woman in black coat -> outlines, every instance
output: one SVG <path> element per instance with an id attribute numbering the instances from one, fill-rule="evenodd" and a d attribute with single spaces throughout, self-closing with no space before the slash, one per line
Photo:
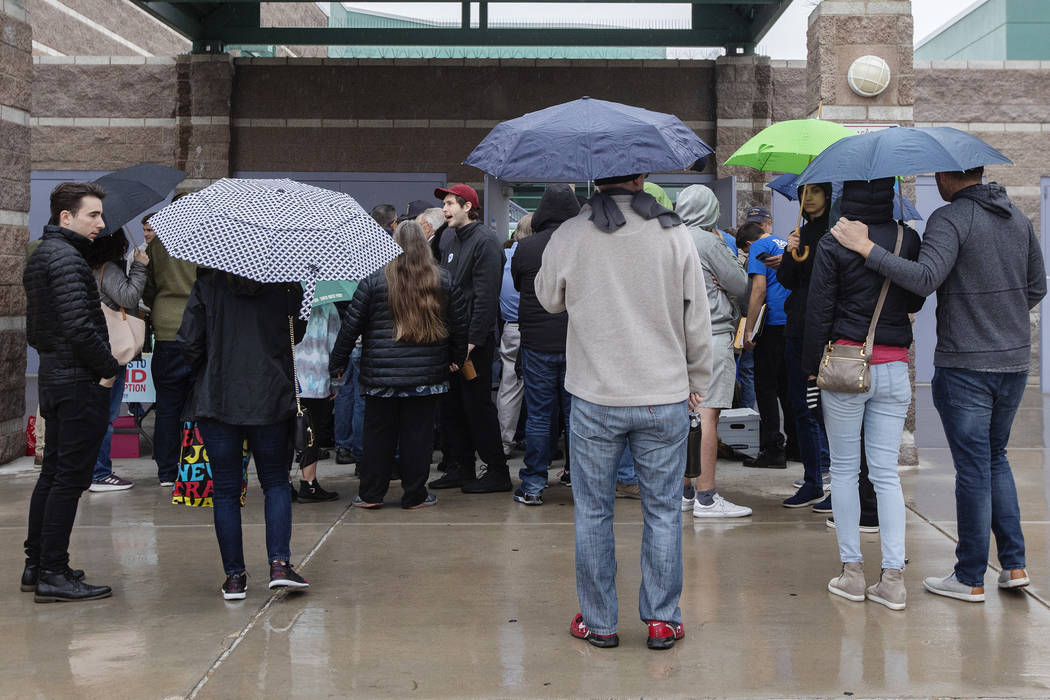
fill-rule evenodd
<path id="1" fill-rule="evenodd" d="M 925 300 L 891 283 L 869 347 L 865 342 L 885 278 L 867 268 L 863 257 L 844 248 L 831 236 L 824 236 L 819 243 L 808 296 L 802 358 L 803 370 L 811 377 L 816 377 L 824 348 L 828 343 L 864 346 L 871 365 L 871 389 L 862 393 L 821 391 L 820 397 L 831 456 L 832 499 L 842 572 L 827 585 L 830 592 L 852 601 L 872 600 L 896 610 L 904 609 L 906 596 L 902 577 L 905 559 L 905 508 L 897 468 L 900 439 L 911 396 L 908 368 L 908 349 L 912 341 L 911 313 L 917 312 Z M 866 223 L 873 243 L 892 251 L 901 238 L 900 257 L 915 261 L 921 244 L 916 231 L 893 221 L 894 178 L 871 181 L 844 182 L 841 209 L 842 217 Z M 862 429 L 869 476 L 876 492 L 882 550 L 882 575 L 876 584 L 866 588 L 859 539 L 860 507 L 858 489 Z"/>
<path id="2" fill-rule="evenodd" d="M 216 270 L 201 270 L 191 292 L 177 337 L 194 379 L 186 411 L 195 419 L 210 461 L 213 480 L 214 524 L 227 580 L 221 589 L 226 600 L 246 598 L 246 578 L 241 531 L 240 502 L 243 446 L 246 440 L 265 496 L 266 545 L 270 567 L 270 587 L 307 588 L 307 582 L 292 569 L 290 562 L 291 504 L 288 479 L 292 458 L 292 419 L 296 411 L 291 342 L 300 342 L 307 324 L 297 319 L 303 294 L 300 284 L 264 284 Z"/>
<path id="3" fill-rule="evenodd" d="M 437 498 L 425 489 L 433 446 L 433 429 L 438 397 L 448 391 L 450 371 L 457 371 L 467 355 L 466 305 L 447 272 L 436 265 L 421 226 L 412 220 L 399 225 L 393 237 L 405 252 L 360 283 L 343 318 L 343 324 L 328 366 L 333 377 L 341 377 L 359 335 L 363 339 L 359 383 L 365 399 L 364 451 L 359 466 L 361 485 L 352 505 L 367 508 L 382 507 L 396 456 L 398 454 L 403 493 L 400 506 L 409 509 L 435 505 Z"/>

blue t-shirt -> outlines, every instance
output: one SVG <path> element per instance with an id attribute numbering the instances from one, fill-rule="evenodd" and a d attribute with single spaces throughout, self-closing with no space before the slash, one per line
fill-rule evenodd
<path id="1" fill-rule="evenodd" d="M 506 257 L 499 300 L 501 315 L 504 321 L 518 323 L 519 292 L 515 289 L 511 273 L 511 262 L 517 246 L 517 241 L 511 247 L 504 251 Z"/>
<path id="2" fill-rule="evenodd" d="M 786 240 L 773 236 L 767 236 L 756 241 L 750 246 L 747 270 L 749 274 L 763 274 L 766 278 L 766 297 L 765 302 L 768 306 L 766 324 L 774 326 L 785 325 L 787 320 L 784 306 L 790 291 L 783 287 L 777 279 L 776 270 L 769 267 L 757 258 L 764 252 L 770 257 L 775 257 L 783 254 L 787 244 Z"/>
<path id="3" fill-rule="evenodd" d="M 716 231 L 721 234 L 727 246 L 735 257 L 738 255 L 738 249 L 735 237 L 724 231 L 716 227 Z"/>

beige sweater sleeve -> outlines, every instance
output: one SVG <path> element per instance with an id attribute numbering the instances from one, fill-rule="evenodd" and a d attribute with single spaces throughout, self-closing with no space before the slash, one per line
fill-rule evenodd
<path id="1" fill-rule="evenodd" d="M 542 256 L 541 265 L 534 282 L 534 287 L 537 299 L 544 308 L 550 313 L 558 313 L 566 310 L 565 299 L 565 281 L 564 272 L 560 264 L 562 260 L 561 245 L 562 238 L 558 236 L 556 232 L 548 243 Z"/>
<path id="2" fill-rule="evenodd" d="M 686 337 L 686 358 L 690 392 L 706 394 L 712 374 L 712 337 L 709 308 L 704 279 L 699 257 L 695 247 L 691 245 L 687 247 L 688 254 L 683 264 L 684 316 L 684 326 Z"/>

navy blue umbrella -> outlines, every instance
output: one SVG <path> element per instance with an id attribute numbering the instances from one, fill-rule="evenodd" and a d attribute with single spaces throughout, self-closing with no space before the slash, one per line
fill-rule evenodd
<path id="1" fill-rule="evenodd" d="M 98 236 L 108 236 L 154 205 L 164 200 L 181 181 L 187 176 L 186 172 L 173 168 L 152 163 L 142 163 L 103 176 L 94 181 L 105 189 L 106 193 L 103 206 L 103 219 L 107 227 Z"/>
<path id="2" fill-rule="evenodd" d="M 798 200 L 797 185 L 798 175 L 788 173 L 780 176 L 771 181 L 766 186 L 794 201 Z M 915 206 L 908 198 L 901 196 L 894 196 L 894 211 L 893 216 L 894 220 L 913 221 L 918 221 L 923 219 Z M 838 200 L 841 196 L 842 188 L 842 182 L 834 182 L 832 186 L 832 201 Z M 901 209 L 903 199 L 903 214 Z M 895 186 L 899 188 L 899 183 Z"/>
<path id="3" fill-rule="evenodd" d="M 574 101 L 553 106 L 498 124 L 471 153 L 464 162 L 499 178 L 513 182 L 582 182 L 605 177 L 686 169 L 714 151 L 676 116 L 617 103 L 585 97 Z"/>
<path id="4" fill-rule="evenodd" d="M 956 172 L 986 165 L 1012 162 L 1000 152 L 971 134 L 949 127 L 893 127 L 840 140 L 826 148 L 799 176 L 798 184 L 859 180 L 868 181 L 888 177 L 938 172 Z"/>

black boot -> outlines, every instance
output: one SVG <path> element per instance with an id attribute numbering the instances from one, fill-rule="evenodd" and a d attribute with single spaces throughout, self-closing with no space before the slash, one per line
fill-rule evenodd
<path id="1" fill-rule="evenodd" d="M 22 574 L 20 590 L 23 592 L 31 592 L 35 590 L 39 575 L 39 564 L 34 564 L 26 563 L 25 567 Z M 83 580 L 85 576 L 85 571 L 78 569 L 68 569 L 70 575 L 77 581 Z"/>
<path id="2" fill-rule="evenodd" d="M 340 447 L 336 449 L 336 463 L 341 465 L 348 464 L 353 464 L 358 461 L 358 457 L 348 448 L 342 448 Z"/>
<path id="3" fill-rule="evenodd" d="M 448 469 L 444 475 L 428 484 L 429 488 L 437 490 L 438 489 L 458 488 L 469 482 L 474 481 L 476 476 L 475 471 L 473 466 L 468 467 L 463 465 L 450 465 Z"/>
<path id="4" fill-rule="evenodd" d="M 755 458 L 748 458 L 743 461 L 743 466 L 754 468 L 786 469 L 785 453 L 782 448 L 767 448 L 759 453 Z"/>
<path id="5" fill-rule="evenodd" d="M 298 494 L 298 500 L 303 503 L 331 501 L 338 500 L 339 497 L 337 492 L 329 492 L 322 488 L 316 478 L 313 482 L 304 481 L 300 480 L 300 488 Z"/>
<path id="6" fill-rule="evenodd" d="M 40 570 L 34 596 L 34 601 L 40 603 L 63 602 L 73 602 L 111 597 L 111 587 L 87 584 L 73 577 L 73 571 L 68 569 L 61 571 Z"/>
<path id="7" fill-rule="evenodd" d="M 298 502 L 298 493 L 295 488 L 293 484 L 289 481 L 290 496 L 292 502 Z"/>
<path id="8" fill-rule="evenodd" d="M 513 487 L 509 474 L 509 468 L 505 465 L 498 467 L 490 467 L 480 479 L 474 480 L 463 485 L 461 489 L 463 493 L 474 494 L 505 492 L 511 491 Z"/>

